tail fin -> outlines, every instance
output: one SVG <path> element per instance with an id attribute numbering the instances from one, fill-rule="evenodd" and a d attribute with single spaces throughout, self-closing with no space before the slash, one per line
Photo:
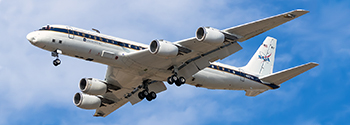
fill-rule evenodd
<path id="1" fill-rule="evenodd" d="M 273 71 L 274 62 L 275 58 L 276 46 L 277 40 L 274 38 L 270 37 L 266 37 L 266 38 L 263 43 L 256 52 L 250 60 L 246 66 L 242 67 L 243 70 L 250 73 L 259 75 L 260 76 L 264 76 L 272 73 Z"/>

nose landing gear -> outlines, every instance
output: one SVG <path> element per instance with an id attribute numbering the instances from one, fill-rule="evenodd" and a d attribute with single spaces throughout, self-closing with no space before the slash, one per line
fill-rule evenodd
<path id="1" fill-rule="evenodd" d="M 58 49 L 56 49 L 56 50 L 51 52 L 51 55 L 54 57 L 58 57 L 53 61 L 53 65 L 56 66 L 60 65 L 61 64 L 61 60 L 59 58 L 59 54 L 62 54 L 62 51 Z"/>
<path id="2" fill-rule="evenodd" d="M 54 66 L 57 66 L 61 64 L 61 60 L 57 58 L 57 59 L 54 60 L 53 63 Z"/>

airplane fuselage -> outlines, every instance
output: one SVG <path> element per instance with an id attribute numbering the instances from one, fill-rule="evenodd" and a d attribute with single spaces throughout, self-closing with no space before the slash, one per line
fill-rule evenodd
<path id="1" fill-rule="evenodd" d="M 146 77 L 150 76 L 152 80 L 166 81 L 166 78 L 172 74 L 171 71 L 166 71 L 150 67 L 146 67 L 141 64 L 136 63 L 127 57 L 126 53 L 137 51 L 147 51 L 148 45 L 143 44 L 102 34 L 69 26 L 57 25 L 49 25 L 37 31 L 32 32 L 27 35 L 27 39 L 34 45 L 38 47 L 52 52 L 58 50 L 62 51 L 62 54 L 81 59 L 95 62 L 118 68 L 122 71 L 137 75 L 142 75 Z M 192 76 L 192 79 L 188 79 L 186 83 L 198 87 L 213 89 L 243 90 L 251 89 L 260 90 L 275 89 L 279 87 L 262 81 L 256 76 L 246 73 L 239 68 L 218 63 L 211 63 L 210 66 L 200 71 Z M 134 87 L 138 85 L 121 85 L 125 87 Z M 152 76 L 148 75 L 152 73 Z"/>

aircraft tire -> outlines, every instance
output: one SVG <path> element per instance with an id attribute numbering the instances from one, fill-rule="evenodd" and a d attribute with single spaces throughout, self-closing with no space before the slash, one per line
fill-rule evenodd
<path id="1" fill-rule="evenodd" d="M 142 101 L 145 97 L 142 92 L 140 92 L 139 91 L 138 96 Z"/>
<path id="2" fill-rule="evenodd" d="M 53 61 L 53 65 L 56 66 L 60 65 L 61 64 L 61 60 L 60 59 L 56 59 Z"/>
<path id="3" fill-rule="evenodd" d="M 179 82 L 180 80 L 181 84 L 185 84 L 186 80 L 184 77 L 179 77 Z"/>
<path id="4" fill-rule="evenodd" d="M 142 93 L 144 97 L 146 97 L 150 94 L 149 93 L 147 90 L 143 90 Z"/>
<path id="5" fill-rule="evenodd" d="M 176 75 L 172 75 L 171 77 L 172 81 L 176 82 L 177 80 L 178 82 L 178 77 Z"/>
<path id="6" fill-rule="evenodd" d="M 157 97 L 156 93 L 152 91 L 153 92 L 150 92 L 148 96 L 150 96 L 151 99 L 155 99 Z"/>
<path id="7" fill-rule="evenodd" d="M 177 80 L 178 81 L 175 81 L 176 86 L 178 86 L 178 87 L 182 85 L 181 81 Z"/>
<path id="8" fill-rule="evenodd" d="M 172 81 L 172 77 L 168 77 L 167 80 L 168 84 L 172 85 L 174 82 Z"/>
<path id="9" fill-rule="evenodd" d="M 150 96 L 146 96 L 146 98 L 148 101 L 152 101 L 152 97 Z"/>

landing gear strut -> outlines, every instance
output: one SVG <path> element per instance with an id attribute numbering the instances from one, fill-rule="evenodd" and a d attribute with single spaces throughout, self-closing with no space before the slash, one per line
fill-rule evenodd
<path id="1" fill-rule="evenodd" d="M 62 51 L 58 49 L 54 50 L 56 51 L 51 52 L 51 55 L 54 57 L 58 57 L 53 61 L 53 65 L 56 66 L 57 66 L 61 64 L 61 60 L 59 58 L 59 54 L 62 54 Z"/>

